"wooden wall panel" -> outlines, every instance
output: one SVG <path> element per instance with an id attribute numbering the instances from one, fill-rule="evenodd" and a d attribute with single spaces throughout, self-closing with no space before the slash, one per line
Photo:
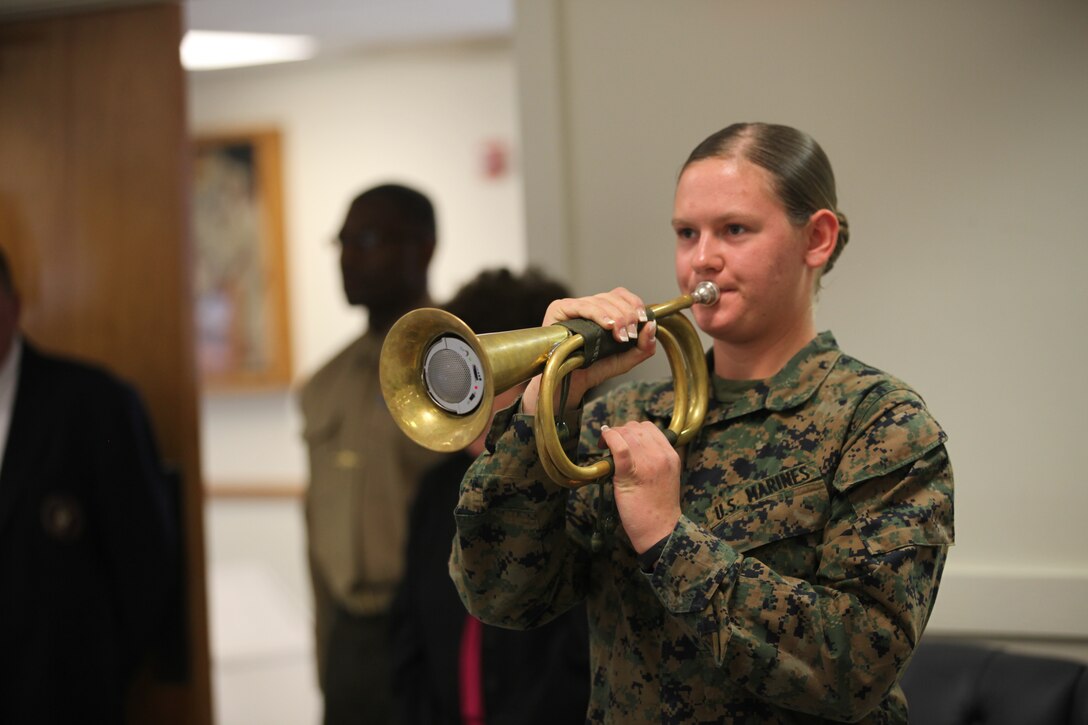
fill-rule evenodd
<path id="1" fill-rule="evenodd" d="M 40 346 L 100 362 L 136 384 L 148 404 L 164 457 L 181 472 L 186 549 L 187 679 L 168 684 L 146 676 L 133 700 L 133 722 L 210 723 L 211 705 L 204 565 L 202 505 L 197 426 L 197 392 L 190 285 L 191 256 L 187 230 L 188 162 L 184 77 L 178 55 L 181 30 L 179 6 L 168 3 L 0 23 L 0 242 L 8 251 L 24 301 L 23 327 Z"/>

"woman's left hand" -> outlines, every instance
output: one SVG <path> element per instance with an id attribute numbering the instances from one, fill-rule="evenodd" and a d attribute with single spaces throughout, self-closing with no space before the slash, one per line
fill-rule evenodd
<path id="1" fill-rule="evenodd" d="M 613 486 L 617 508 L 625 530 L 637 553 L 641 554 L 662 539 L 670 535 L 680 517 L 679 489 L 680 460 L 678 454 L 660 429 L 651 422 L 631 422 L 615 428 L 604 426 L 601 436 L 611 452 L 615 466 Z"/>

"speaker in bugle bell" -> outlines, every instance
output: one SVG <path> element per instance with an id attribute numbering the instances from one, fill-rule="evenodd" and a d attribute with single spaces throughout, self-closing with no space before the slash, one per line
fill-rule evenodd
<path id="1" fill-rule="evenodd" d="M 460 450 L 477 438 L 489 425 L 495 396 L 539 373 L 544 368 L 549 351 L 572 334 L 565 327 L 551 326 L 476 335 L 463 321 L 448 312 L 432 308 L 422 308 L 405 314 L 390 330 L 383 345 L 379 367 L 381 390 L 393 419 L 410 439 L 431 450 L 449 452 Z"/>

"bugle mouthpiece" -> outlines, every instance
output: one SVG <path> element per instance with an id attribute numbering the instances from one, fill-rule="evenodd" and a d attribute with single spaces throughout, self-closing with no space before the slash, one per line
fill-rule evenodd
<path id="1" fill-rule="evenodd" d="M 713 282 L 708 281 L 704 281 L 699 283 L 691 294 L 693 301 L 705 305 L 711 305 L 718 301 L 719 295 L 719 291 L 717 287 Z"/>

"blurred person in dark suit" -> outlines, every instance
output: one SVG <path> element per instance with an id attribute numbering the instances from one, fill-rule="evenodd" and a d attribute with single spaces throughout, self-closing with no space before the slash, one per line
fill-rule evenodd
<path id="1" fill-rule="evenodd" d="M 20 303 L 5 254 L 0 248 L 0 583 L 0 723 L 122 723 L 127 689 L 162 632 L 164 611 L 175 580 L 176 532 L 172 499 L 145 408 L 135 388 L 102 368 L 42 352 L 19 331 Z"/>
<path id="2" fill-rule="evenodd" d="M 538 629 L 523 631 L 506 630 L 485 625 L 468 615 L 449 576 L 448 563 L 455 526 L 453 515 L 463 474 L 485 445 L 483 434 L 458 454 L 433 467 L 424 475 L 411 514 L 405 576 L 393 605 L 392 624 L 394 643 L 394 693 L 401 725 L 559 725 L 584 722 L 589 692 L 588 635 L 585 608 L 578 606 Z M 444 309 L 461 319 L 477 334 L 538 327 L 551 300 L 570 295 L 565 287 L 532 269 L 518 276 L 505 269 L 486 270 L 461 288 Z M 523 384 L 495 396 L 494 410 L 508 406 L 520 394 Z"/>

